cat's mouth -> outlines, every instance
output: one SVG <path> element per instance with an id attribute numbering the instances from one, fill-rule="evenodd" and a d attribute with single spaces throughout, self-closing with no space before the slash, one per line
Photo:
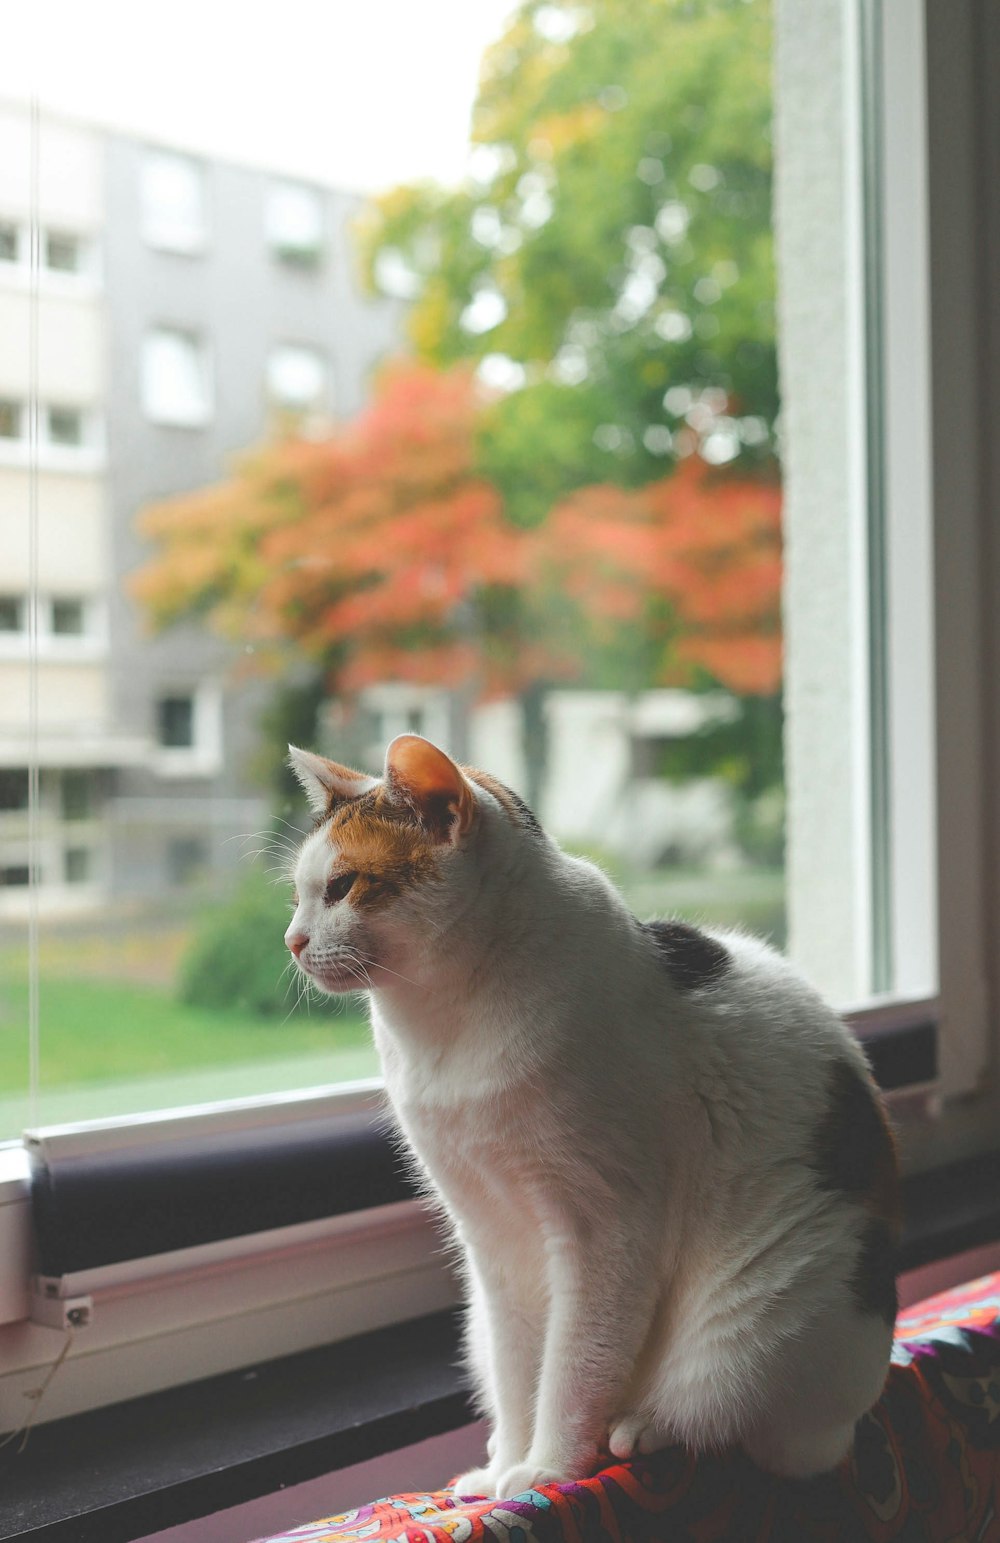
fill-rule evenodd
<path id="1" fill-rule="evenodd" d="M 299 960 L 299 966 L 315 986 L 329 994 L 365 991 L 369 989 L 368 983 L 359 969 L 333 964 L 319 966 Z"/>

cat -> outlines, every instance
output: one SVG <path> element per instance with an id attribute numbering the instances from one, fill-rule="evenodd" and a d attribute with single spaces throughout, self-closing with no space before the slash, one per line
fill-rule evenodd
<path id="1" fill-rule="evenodd" d="M 639 922 L 598 867 L 561 851 L 519 797 L 492 776 L 457 764 L 426 739 L 404 734 L 389 744 L 382 778 L 366 776 L 293 746 L 289 757 L 318 821 L 297 855 L 295 909 L 285 942 L 311 983 L 330 994 L 370 988 L 371 1022 L 395 1119 L 459 1247 L 467 1289 L 466 1354 L 478 1396 L 492 1427 L 485 1466 L 458 1479 L 458 1493 L 509 1497 L 545 1483 L 581 1479 L 603 1462 L 683 1442 L 697 1451 L 740 1445 L 766 1471 L 801 1478 L 831 1469 L 849 1453 L 855 1423 L 881 1395 L 897 1312 L 893 1252 L 900 1214 L 893 1139 L 860 1046 L 784 957 L 748 935 L 670 921 Z"/>

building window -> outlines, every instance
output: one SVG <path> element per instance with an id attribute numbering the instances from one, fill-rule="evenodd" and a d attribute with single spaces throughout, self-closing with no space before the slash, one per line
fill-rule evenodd
<path id="1" fill-rule="evenodd" d="M 93 777 L 88 771 L 65 771 L 62 775 L 60 788 L 62 817 L 64 821 L 76 821 L 90 818 L 93 813 Z"/>
<path id="2" fill-rule="evenodd" d="M 208 852 L 205 842 L 197 836 L 186 836 L 172 839 L 167 846 L 166 863 L 168 879 L 171 885 L 180 886 L 191 884 L 207 871 L 208 863 Z"/>
<path id="3" fill-rule="evenodd" d="M 319 262 L 322 256 L 324 241 L 324 212 L 322 195 L 317 189 L 294 183 L 277 183 L 272 185 L 268 193 L 265 217 L 267 241 L 275 256 L 291 265 L 312 266 Z"/>
<path id="4" fill-rule="evenodd" d="M 169 425 L 193 427 L 202 425 L 208 420 L 211 410 L 210 372 L 205 348 L 196 334 L 178 329 L 159 328 L 148 333 L 143 343 L 142 360 L 142 396 L 145 412 L 152 421 Z"/>
<path id="5" fill-rule="evenodd" d="M 87 848 L 67 848 L 64 853 L 64 874 L 66 882 L 70 884 L 87 882 L 92 877 L 92 851 Z"/>
<path id="6" fill-rule="evenodd" d="M 162 151 L 148 151 L 143 164 L 141 187 L 143 236 L 149 244 L 160 249 L 181 253 L 194 253 L 203 249 L 207 238 L 206 206 L 203 167 L 193 158 Z"/>
<path id="7" fill-rule="evenodd" d="M 82 266 L 82 244 L 78 237 L 61 232 L 46 231 L 44 241 L 44 260 L 46 268 L 54 272 L 74 274 L 81 272 Z"/>
<path id="8" fill-rule="evenodd" d="M 50 444 L 68 447 L 78 447 L 83 444 L 84 436 L 83 412 L 78 408 L 59 406 L 50 406 L 47 411 L 47 436 Z"/>
<path id="9" fill-rule="evenodd" d="M 84 601 L 77 599 L 54 599 L 52 603 L 51 624 L 53 634 L 61 636 L 83 636 L 86 630 L 86 617 Z"/>
<path id="10" fill-rule="evenodd" d="M 27 887 L 30 882 L 30 870 L 27 864 L 15 864 L 0 867 L 0 887 L 21 888 Z"/>
<path id="11" fill-rule="evenodd" d="M 19 261 L 19 228 L 15 223 L 7 221 L 0 221 L 0 262 L 15 264 Z"/>
<path id="12" fill-rule="evenodd" d="M 327 365 L 322 353 L 308 346 L 280 345 L 271 350 L 267 366 L 267 383 L 268 395 L 275 404 L 293 411 L 299 411 L 323 405 L 327 390 Z"/>
<path id="13" fill-rule="evenodd" d="M 25 628 L 25 602 L 23 596 L 9 595 L 0 595 L 0 633 L 10 634 L 23 632 Z"/>
<path id="14" fill-rule="evenodd" d="M 165 748 L 178 749 L 195 747 L 194 699 L 191 695 L 162 697 L 157 704 L 157 733 L 158 743 Z"/>
<path id="15" fill-rule="evenodd" d="M 23 407 L 20 402 L 9 399 L 0 399 L 0 439 L 18 440 L 22 438 L 23 428 Z"/>
<path id="16" fill-rule="evenodd" d="M 27 768 L 0 769 L 0 811 L 22 811 L 27 809 L 29 804 L 29 774 Z"/>

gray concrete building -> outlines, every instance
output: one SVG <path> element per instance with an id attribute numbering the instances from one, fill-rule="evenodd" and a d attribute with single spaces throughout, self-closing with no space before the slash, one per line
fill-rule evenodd
<path id="1" fill-rule="evenodd" d="M 126 582 L 151 551 L 135 531 L 136 516 L 147 504 L 221 480 L 237 452 L 258 443 L 289 414 L 313 430 L 356 413 L 365 400 L 373 367 L 399 341 L 399 307 L 361 294 L 348 229 L 359 202 L 353 195 L 89 127 L 58 131 L 71 147 L 80 139 L 94 162 L 92 194 L 76 231 L 58 209 L 57 235 L 84 239 L 97 304 L 86 294 L 98 330 L 89 344 L 90 376 L 75 394 L 83 404 L 87 442 L 99 446 L 98 516 L 85 567 L 89 603 L 101 626 L 100 746 L 89 757 L 87 884 L 66 885 L 65 872 L 40 875 L 42 898 L 63 909 L 130 896 L 154 896 L 237 866 L 242 852 L 237 837 L 261 824 L 267 808 L 253 770 L 259 746 L 259 714 L 271 688 L 238 669 L 238 651 L 191 624 L 152 637 Z M 27 225 L 30 211 L 0 187 L 0 213 Z M 8 582 L 10 615 L 27 582 L 26 562 Z M 16 548 L 25 503 L 11 509 L 8 546 Z M 14 722 L 3 765 L 22 765 Z M 19 846 L 6 865 L 16 880 L 27 876 Z M 26 384 L 17 377 L 3 399 L 25 399 Z M 16 915 L 17 898 L 8 887 L 6 910 Z M 5 266 L 28 287 L 27 269 Z M 72 689 L 60 711 L 73 717 Z"/>

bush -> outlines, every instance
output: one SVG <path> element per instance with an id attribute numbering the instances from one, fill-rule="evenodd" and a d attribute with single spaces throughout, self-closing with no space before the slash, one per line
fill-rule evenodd
<path id="1" fill-rule="evenodd" d="M 264 1017 L 283 1017 L 298 1009 L 298 984 L 289 970 L 290 957 L 282 939 L 290 918 L 289 894 L 257 874 L 248 877 L 232 897 L 204 914 L 180 963 L 179 994 L 183 1002 L 213 1009 L 237 1008 Z"/>

